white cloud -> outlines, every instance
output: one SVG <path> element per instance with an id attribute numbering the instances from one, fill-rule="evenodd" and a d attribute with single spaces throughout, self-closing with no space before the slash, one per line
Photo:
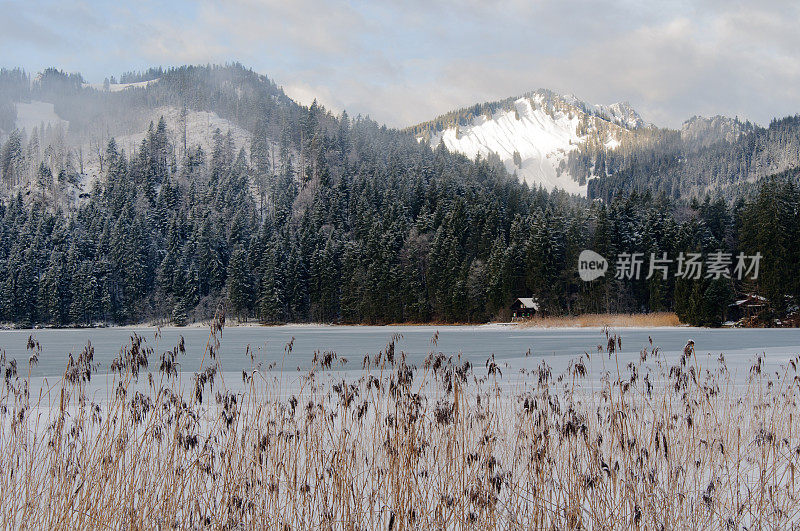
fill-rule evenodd
<path id="1" fill-rule="evenodd" d="M 285 93 L 295 101 L 306 106 L 310 106 L 315 99 L 319 105 L 322 105 L 329 110 L 336 114 L 340 114 L 343 109 L 342 103 L 331 93 L 330 89 L 324 86 L 313 86 L 301 81 L 300 81 L 281 86 Z"/>

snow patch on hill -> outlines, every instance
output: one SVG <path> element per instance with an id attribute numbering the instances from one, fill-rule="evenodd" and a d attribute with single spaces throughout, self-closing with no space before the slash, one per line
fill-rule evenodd
<path id="1" fill-rule="evenodd" d="M 693 143 L 696 147 L 703 147 L 711 145 L 715 143 L 724 141 L 730 143 L 735 141 L 742 135 L 752 131 L 754 127 L 751 123 L 747 122 L 743 123 L 736 118 L 731 118 L 724 116 L 717 115 L 709 118 L 698 116 L 694 116 L 684 122 L 680 131 L 682 140 Z"/>
<path id="2" fill-rule="evenodd" d="M 243 147 L 249 147 L 251 135 L 249 132 L 230 121 L 220 117 L 215 112 L 199 111 L 188 111 L 186 120 L 187 140 L 187 146 L 192 147 L 200 145 L 209 157 L 213 146 L 213 134 L 217 128 L 224 135 L 230 130 L 237 151 Z M 182 149 L 183 142 L 180 121 L 181 109 L 174 107 L 161 107 L 152 111 L 149 120 L 155 127 L 163 115 L 170 135 L 170 140 L 178 152 Z M 118 148 L 124 148 L 129 154 L 137 149 L 147 134 L 147 130 L 115 138 Z"/>
<path id="3" fill-rule="evenodd" d="M 69 122 L 61 118 L 55 111 L 52 103 L 37 101 L 32 101 L 29 103 L 16 103 L 17 119 L 15 124 L 17 129 L 22 130 L 24 129 L 28 135 L 37 127 L 50 125 L 52 127 L 63 126 L 65 130 L 69 127 Z"/>

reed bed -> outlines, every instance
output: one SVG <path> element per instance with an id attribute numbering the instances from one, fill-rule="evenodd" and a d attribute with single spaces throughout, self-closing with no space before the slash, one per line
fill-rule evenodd
<path id="1" fill-rule="evenodd" d="M 655 327 L 680 326 L 682 324 L 674 312 L 653 312 L 645 314 L 584 314 L 572 316 L 537 316 L 519 322 L 521 327 L 539 327 L 543 328 L 556 327 Z"/>
<path id="2" fill-rule="evenodd" d="M 262 366 L 251 352 L 252 369 L 242 373 L 237 392 L 225 381 L 218 349 L 225 319 L 218 319 L 212 329 L 201 367 L 192 375 L 180 372 L 183 344 L 160 354 L 135 334 L 114 363 L 110 398 L 96 404 L 87 390 L 95 368 L 91 346 L 69 361 L 60 385 L 31 396 L 30 372 L 10 360 L 3 360 L 2 431 L 0 435 L 0 522 L 4 528 L 138 528 L 403 529 L 753 528 L 784 528 L 798 521 L 796 469 L 800 455 L 796 411 L 798 395 L 797 358 L 789 360 L 781 372 L 767 374 L 759 357 L 743 383 L 734 382 L 722 356 L 713 367 L 701 367 L 690 342 L 679 359 L 667 360 L 655 345 L 641 351 L 638 361 L 622 366 L 618 355 L 622 340 L 607 330 L 598 350 L 578 356 L 561 375 L 543 364 L 513 371 L 489 358 L 480 366 L 437 352 L 435 335 L 427 358 L 417 367 L 410 365 L 392 340 L 381 353 L 361 359 L 362 368 L 348 378 L 339 370 L 347 364 L 334 353 L 315 353 L 312 367 L 289 386 L 282 366 Z M 31 337 L 29 367 L 36 363 L 40 348 Z M 287 344 L 283 366 L 293 363 L 292 343 Z"/>

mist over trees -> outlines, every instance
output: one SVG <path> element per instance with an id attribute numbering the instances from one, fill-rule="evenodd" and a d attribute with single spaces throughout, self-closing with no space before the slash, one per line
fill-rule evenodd
<path id="1" fill-rule="evenodd" d="M 732 202 L 716 196 L 688 202 L 655 185 L 655 193 L 624 184 L 598 202 L 529 188 L 513 179 L 496 160 L 471 160 L 416 140 L 411 133 L 389 129 L 365 117 L 335 116 L 315 103 L 306 108 L 291 101 L 273 82 L 238 65 L 186 67 L 122 75 L 125 82 L 158 81 L 118 92 L 84 87 L 81 76 L 50 69 L 31 81 L 24 71 L 1 71 L 2 101 L 47 101 L 70 126 L 6 130 L 0 149 L 0 181 L 7 197 L 0 207 L 0 321 L 22 324 L 85 325 L 97 322 L 132 323 L 152 320 L 180 324 L 210 317 L 218 302 L 225 300 L 232 316 L 269 323 L 312 321 L 374 323 L 441 321 L 483 321 L 499 316 L 517 296 L 534 296 L 547 313 L 676 311 L 683 320 L 696 324 L 720 325 L 737 294 L 758 292 L 770 300 L 769 312 L 780 316 L 797 303 L 800 285 L 790 274 L 800 258 L 800 199 L 793 174 L 763 181 L 748 197 Z M 588 247 L 611 259 L 618 253 L 740 252 L 764 254 L 759 281 L 659 279 L 619 280 L 610 275 L 587 284 L 577 277 L 577 256 Z M 206 148 L 188 141 L 180 122 L 193 110 L 211 111 L 252 133 L 248 144 L 238 148 L 230 130 L 214 130 Z M 103 171 L 91 189 L 83 189 L 82 147 L 97 148 Z M 179 108 L 179 121 L 171 127 L 164 118 L 140 125 L 144 110 Z M 116 143 L 113 132 L 129 132 L 139 127 L 146 132 L 140 144 L 128 152 Z M 791 123 L 773 133 L 791 136 Z M 755 130 L 736 141 L 764 133 Z"/>

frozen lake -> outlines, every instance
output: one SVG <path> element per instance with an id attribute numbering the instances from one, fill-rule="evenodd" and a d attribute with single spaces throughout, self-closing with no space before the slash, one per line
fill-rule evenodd
<path id="1" fill-rule="evenodd" d="M 498 364 L 507 364 L 512 367 L 537 365 L 542 358 L 557 371 L 563 369 L 570 360 L 585 352 L 596 353 L 598 345 L 606 343 L 605 335 L 600 328 L 543 329 L 491 325 L 483 326 L 393 326 L 381 327 L 359 326 L 298 326 L 273 327 L 227 327 L 222 335 L 220 361 L 225 372 L 239 372 L 252 366 L 246 347 L 255 352 L 256 361 L 267 365 L 276 361 L 277 367 L 292 371 L 309 367 L 314 351 L 333 351 L 349 360 L 344 369 L 360 370 L 363 356 L 376 354 L 386 347 L 393 335 L 400 334 L 397 350 L 407 353 L 409 363 L 419 364 L 429 351 L 453 355 L 460 353 L 477 367 L 483 367 L 488 357 L 494 354 Z M 175 346 L 182 335 L 185 340 L 187 354 L 180 360 L 182 372 L 192 372 L 198 368 L 209 336 L 208 330 L 203 328 L 163 328 L 157 342 L 155 328 L 131 327 L 126 328 L 18 330 L 0 330 L 0 349 L 4 349 L 8 359 L 17 358 L 21 374 L 26 374 L 29 354 L 25 347 L 31 334 L 40 342 L 43 352 L 38 366 L 34 368 L 33 376 L 58 377 L 63 373 L 68 353 L 78 354 L 90 340 L 94 348 L 98 373 L 107 373 L 112 360 L 135 332 L 156 352 L 150 368 L 156 371 L 160 353 Z M 800 329 L 708 329 L 679 327 L 675 328 L 620 328 L 613 331 L 622 337 L 621 361 L 637 360 L 641 349 L 650 346 L 649 337 L 671 361 L 676 359 L 689 339 L 695 340 L 696 351 L 701 362 L 724 353 L 730 370 L 745 375 L 757 353 L 765 353 L 768 365 L 774 368 L 800 353 Z M 286 343 L 294 340 L 293 352 L 283 360 Z M 430 341 L 438 331 L 438 343 L 434 346 Z"/>

